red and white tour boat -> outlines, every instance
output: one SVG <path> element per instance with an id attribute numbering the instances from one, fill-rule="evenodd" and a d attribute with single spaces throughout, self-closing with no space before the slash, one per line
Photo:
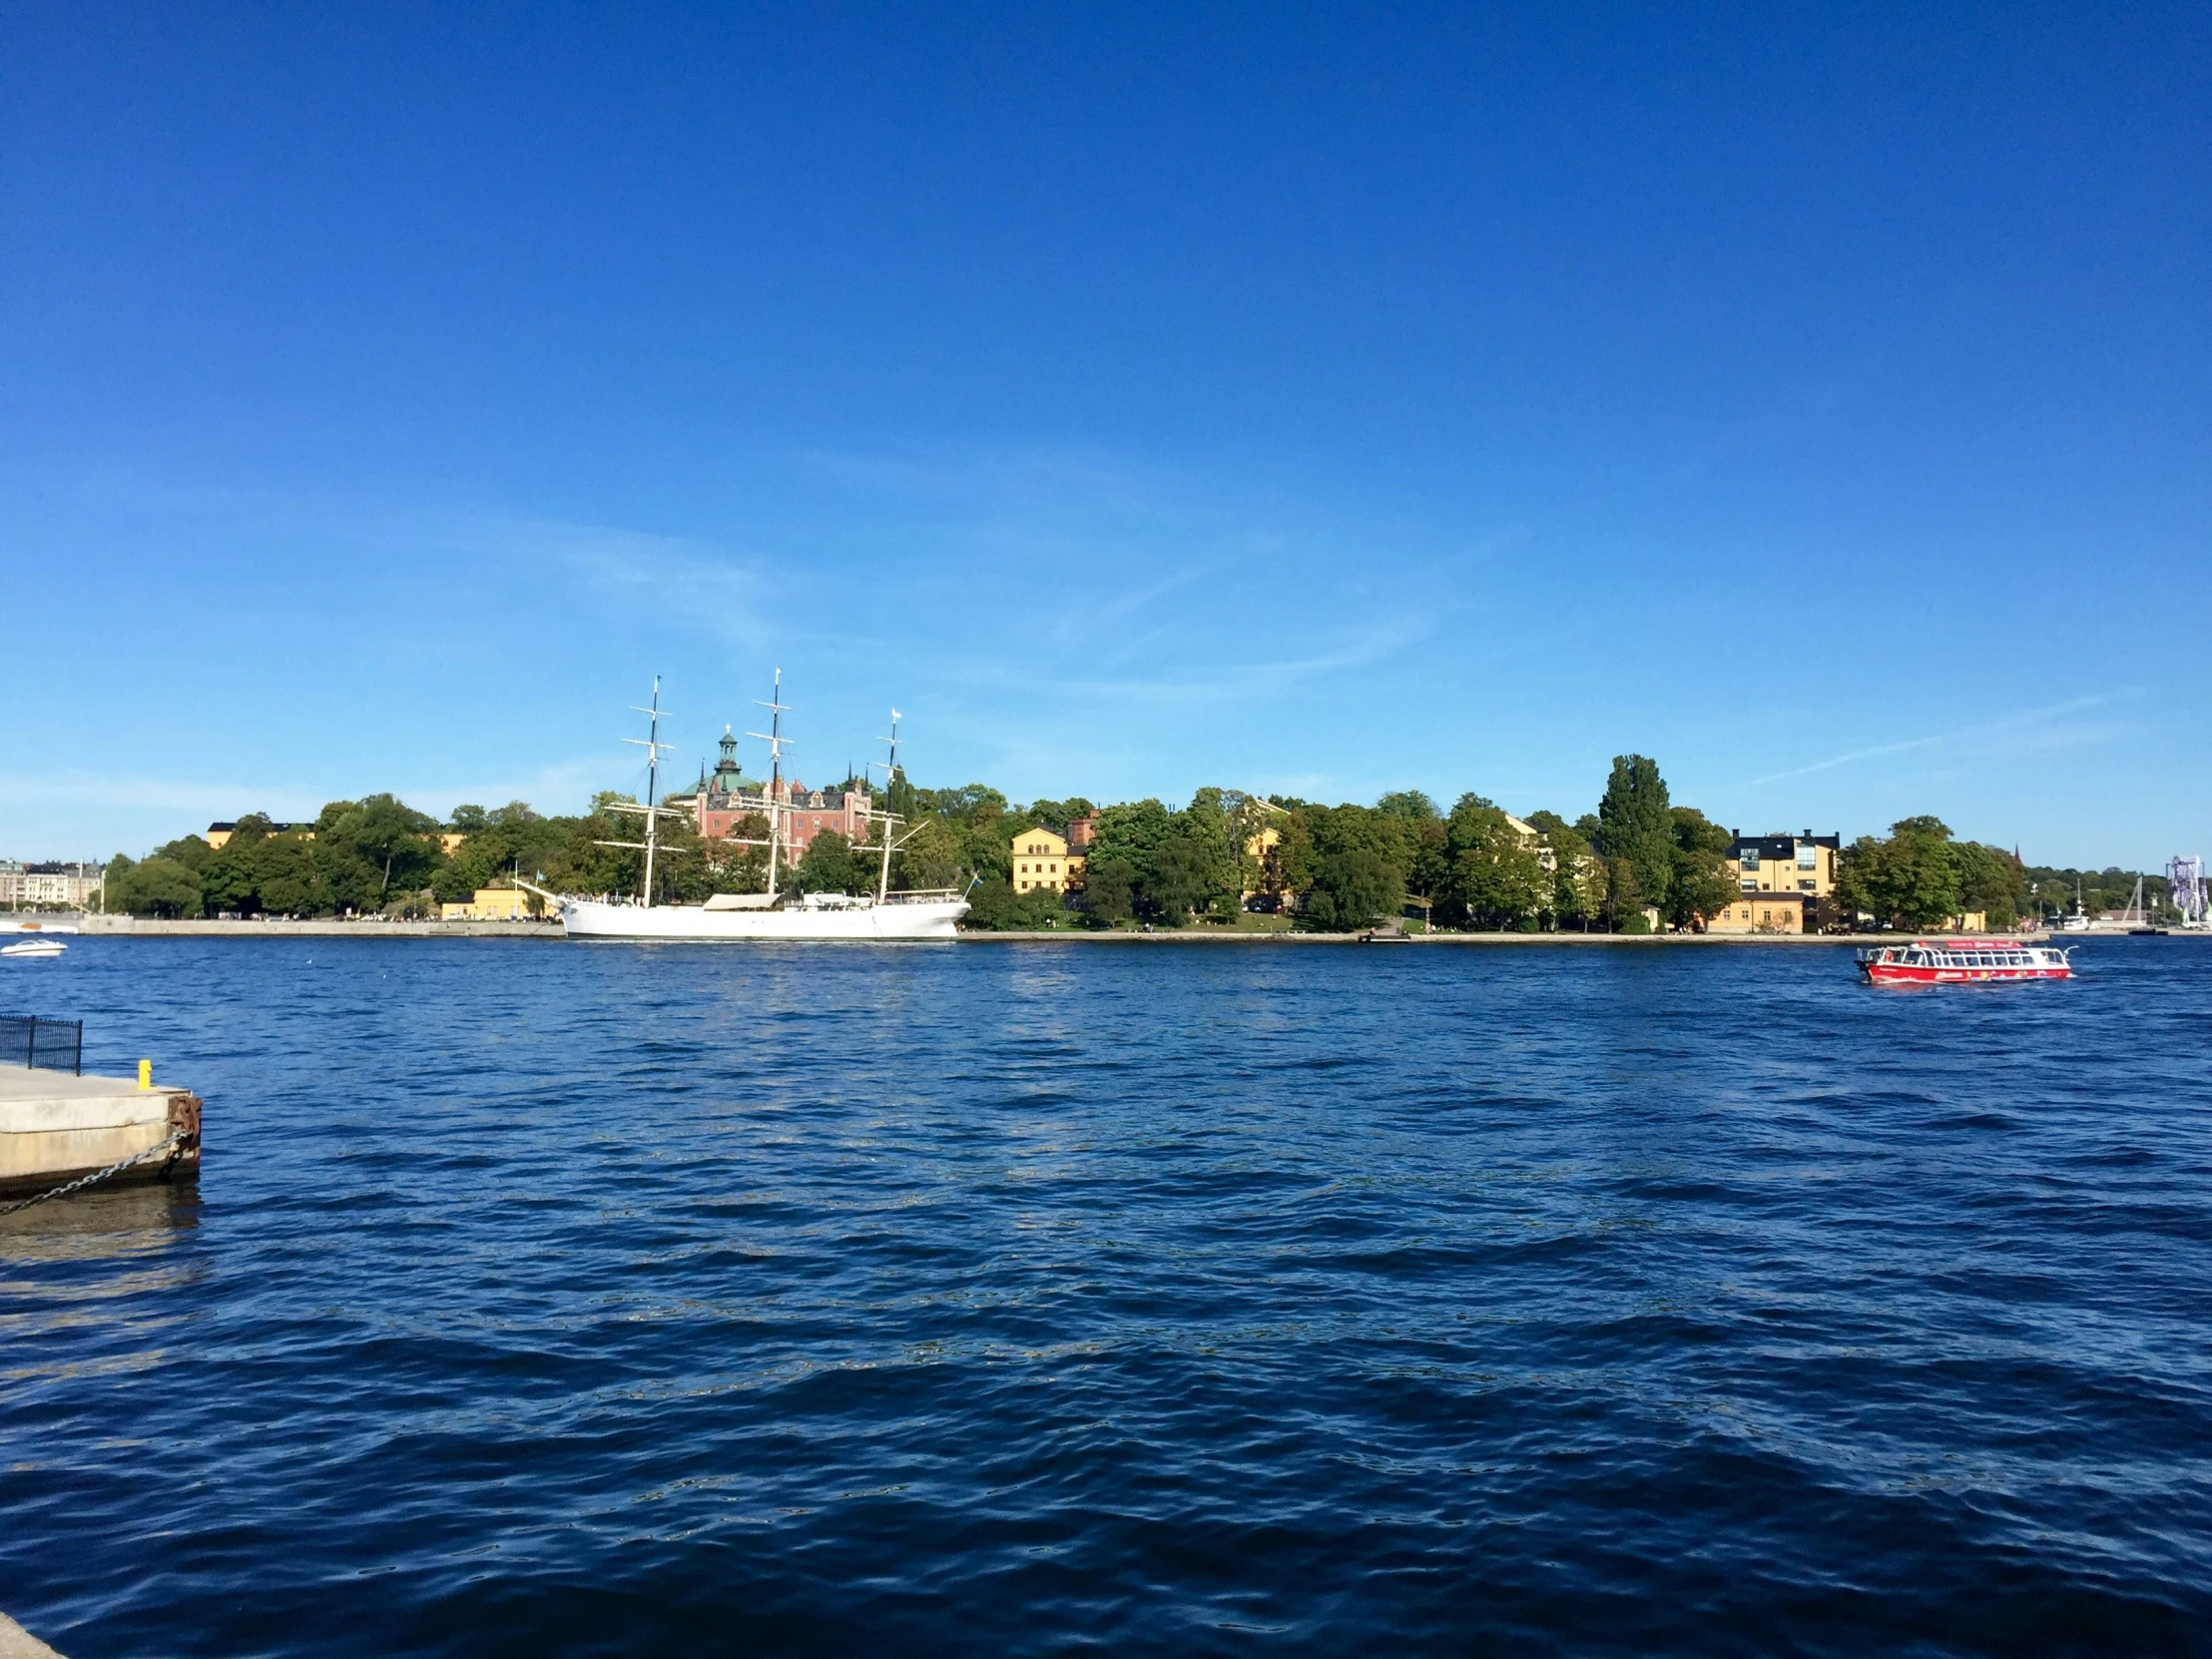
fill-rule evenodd
<path id="1" fill-rule="evenodd" d="M 1857 963 L 1867 979 L 1874 984 L 1925 984 L 2011 980 L 2070 979 L 2069 948 L 2031 945 L 2015 939 L 1915 939 L 1911 944 L 1887 945 L 1860 950 Z"/>

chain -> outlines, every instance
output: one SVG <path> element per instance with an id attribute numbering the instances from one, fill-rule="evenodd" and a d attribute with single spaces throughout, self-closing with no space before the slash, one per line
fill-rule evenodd
<path id="1" fill-rule="evenodd" d="M 182 1132 L 174 1133 L 164 1141 L 99 1170 L 60 1186 L 25 1199 L 0 1207 L 0 1216 L 5 1216 L 94 1185 L 124 1170 L 170 1151 L 180 1145 L 186 1138 Z"/>

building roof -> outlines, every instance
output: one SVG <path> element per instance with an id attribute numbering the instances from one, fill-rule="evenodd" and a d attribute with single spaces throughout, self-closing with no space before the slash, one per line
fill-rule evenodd
<path id="1" fill-rule="evenodd" d="M 1732 831 L 1733 839 L 1726 855 L 1736 859 L 1746 849 L 1756 850 L 1762 859 L 1771 858 L 1779 860 L 1793 856 L 1798 845 L 1808 843 L 1836 850 L 1842 845 L 1840 833 L 1817 835 L 1809 831 L 1795 834 L 1786 832 L 1747 836 L 1738 831 Z"/>

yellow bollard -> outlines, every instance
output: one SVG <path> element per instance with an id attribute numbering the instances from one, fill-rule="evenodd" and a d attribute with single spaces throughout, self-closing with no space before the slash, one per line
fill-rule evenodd
<path id="1" fill-rule="evenodd" d="M 138 1087 L 142 1090 L 149 1090 L 153 1088 L 151 1059 L 141 1059 L 138 1064 Z"/>

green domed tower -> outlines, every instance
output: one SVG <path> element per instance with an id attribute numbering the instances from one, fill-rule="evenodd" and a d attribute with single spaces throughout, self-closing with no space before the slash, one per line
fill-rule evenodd
<path id="1" fill-rule="evenodd" d="M 742 774 L 737 757 L 737 741 L 728 725 L 720 744 L 720 758 L 713 777 L 708 786 L 710 793 L 728 795 L 749 787 Z"/>

